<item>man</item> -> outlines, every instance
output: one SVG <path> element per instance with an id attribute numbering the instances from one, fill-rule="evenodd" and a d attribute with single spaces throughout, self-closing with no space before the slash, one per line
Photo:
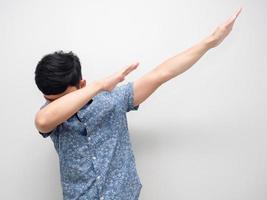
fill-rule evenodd
<path id="1" fill-rule="evenodd" d="M 132 64 L 109 76 L 86 85 L 86 81 L 82 79 L 80 62 L 78 57 L 72 53 L 57 52 L 44 56 L 38 64 L 35 71 L 35 82 L 47 101 L 35 115 L 35 126 L 43 137 L 51 137 L 59 157 L 60 165 L 61 184 L 63 191 L 64 200 L 92 200 L 96 199 L 137 200 L 142 187 L 135 165 L 135 161 L 130 142 L 127 121 L 126 113 L 132 110 L 138 110 L 140 104 L 146 100 L 154 91 L 167 81 L 186 71 L 195 63 L 210 49 L 218 46 L 231 31 L 235 21 L 241 11 L 240 8 L 235 14 L 217 28 L 213 33 L 190 48 L 168 59 L 144 75 L 132 82 L 116 87 L 118 83 L 123 81 L 127 75 L 138 67 L 138 63 Z"/>

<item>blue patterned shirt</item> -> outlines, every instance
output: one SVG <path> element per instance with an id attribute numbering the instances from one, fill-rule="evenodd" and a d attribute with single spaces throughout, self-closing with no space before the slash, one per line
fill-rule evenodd
<path id="1" fill-rule="evenodd" d="M 107 91 L 102 91 L 95 96 L 75 114 L 67 120 L 59 125 L 48 134 L 39 133 L 44 137 L 50 136 L 59 157 L 61 186 L 62 186 L 64 200 L 137 200 L 139 196 L 142 186 L 136 169 L 135 160 L 130 140 L 126 114 L 132 110 L 138 110 L 139 105 L 134 106 L 133 101 L 133 82 L 128 82 L 127 84 L 116 86 L 111 92 Z M 48 104 L 47 101 L 41 108 Z"/>

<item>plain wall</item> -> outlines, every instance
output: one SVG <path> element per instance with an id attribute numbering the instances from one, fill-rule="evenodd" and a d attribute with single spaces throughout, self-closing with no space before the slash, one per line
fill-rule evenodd
<path id="1" fill-rule="evenodd" d="M 138 171 L 143 186 L 140 196 L 140 200 L 163 200 L 168 199 L 191 200 L 267 200 L 267 194 L 267 109 L 266 102 L 267 76 L 266 36 L 267 2 L 262 0 L 226 1 L 213 0 L 191 1 L 158 0 L 112 1 L 51 1 L 37 1 L 1 0 L 0 5 L 0 15 L 1 97 L 0 184 L 0 199 L 21 200 L 58 200 L 63 198 L 60 183 L 58 158 L 51 139 L 41 137 L 34 126 L 34 115 L 45 101 L 34 82 L 34 71 L 37 63 L 43 55 L 59 50 L 72 51 L 81 58 L 83 77 L 89 82 L 106 76 L 137 60 L 141 63 L 138 69 L 128 76 L 125 82 L 131 81 L 144 74 L 166 59 L 189 47 L 208 35 L 243 4 L 244 10 L 240 15 L 230 36 L 217 48 L 210 51 L 195 65 L 186 72 L 164 84 L 150 97 L 140 105 L 139 110 L 128 113 L 129 128 Z"/>

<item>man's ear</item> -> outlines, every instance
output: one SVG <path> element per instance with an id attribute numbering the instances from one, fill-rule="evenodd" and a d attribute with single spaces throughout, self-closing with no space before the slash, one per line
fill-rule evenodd
<path id="1" fill-rule="evenodd" d="M 86 86 L 86 80 L 82 79 L 81 81 L 80 79 L 80 88 L 82 88 Z"/>

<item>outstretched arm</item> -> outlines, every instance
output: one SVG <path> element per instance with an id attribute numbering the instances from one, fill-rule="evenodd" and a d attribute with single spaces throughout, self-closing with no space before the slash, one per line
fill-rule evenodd
<path id="1" fill-rule="evenodd" d="M 215 31 L 210 35 L 188 49 L 168 59 L 144 75 L 134 81 L 134 106 L 138 105 L 147 99 L 160 85 L 186 71 L 193 65 L 210 49 L 218 46 L 231 31 L 235 21 L 242 9 L 241 8 L 224 23 L 217 27 Z"/>

